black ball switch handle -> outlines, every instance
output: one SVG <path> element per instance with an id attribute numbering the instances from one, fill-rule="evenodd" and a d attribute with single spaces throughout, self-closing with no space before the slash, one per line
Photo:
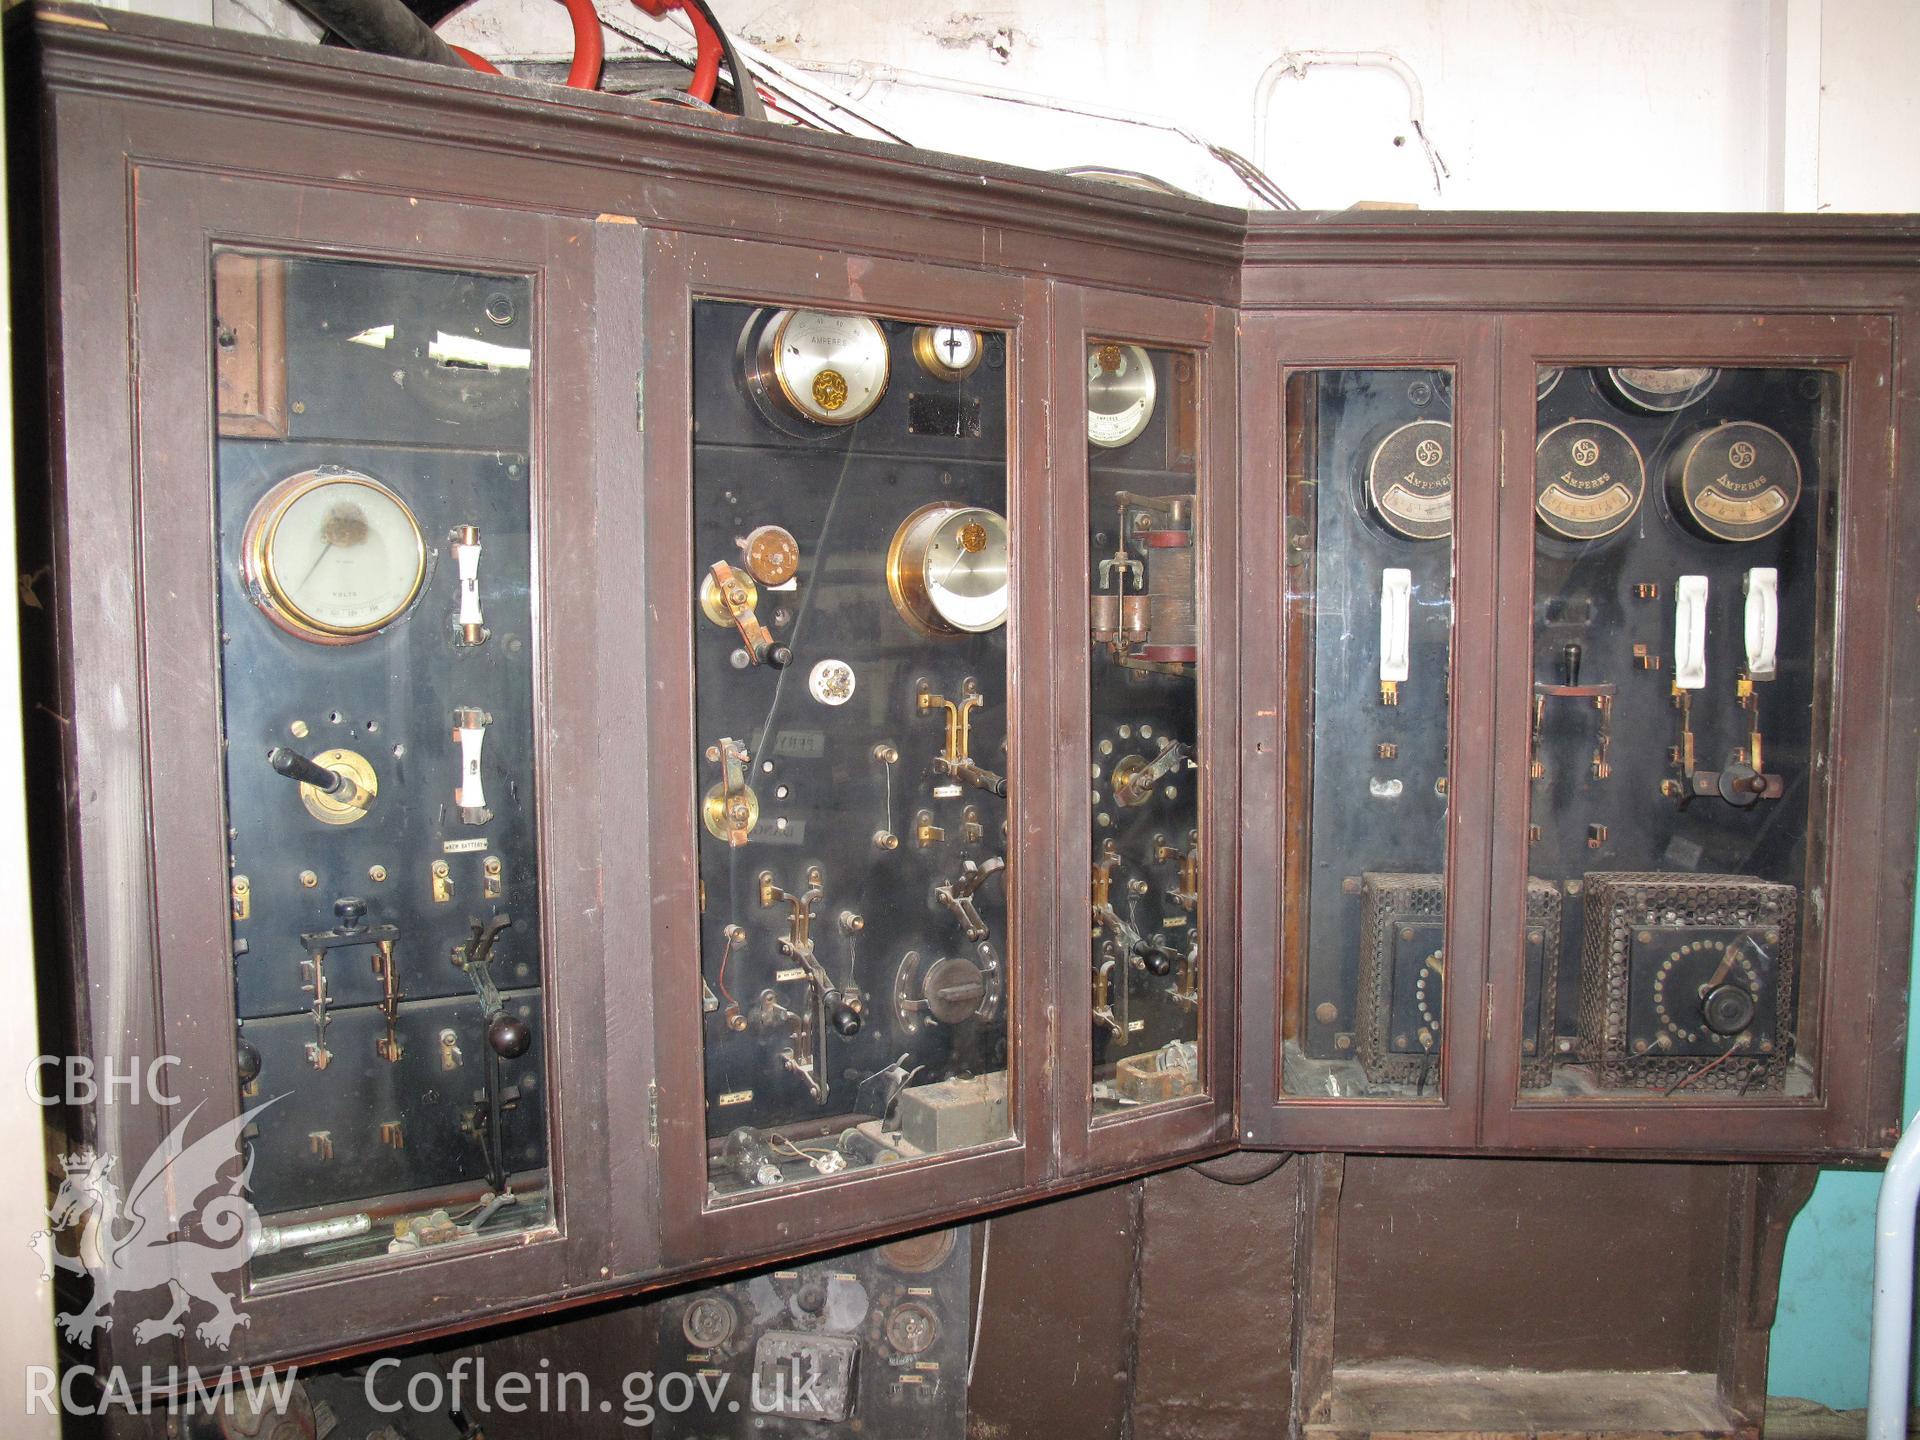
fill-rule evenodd
<path id="1" fill-rule="evenodd" d="M 531 1047 L 533 1036 L 531 1028 L 526 1022 L 508 1010 L 502 1009 L 494 1013 L 489 1019 L 486 1035 L 489 1046 L 503 1059 L 517 1059 L 526 1054 Z"/>

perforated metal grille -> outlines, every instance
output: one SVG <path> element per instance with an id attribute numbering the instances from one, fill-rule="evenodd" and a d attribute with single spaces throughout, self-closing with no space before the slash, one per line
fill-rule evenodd
<path id="1" fill-rule="evenodd" d="M 1433 874 L 1366 873 L 1362 878 L 1363 907 L 1361 940 L 1362 954 L 1361 984 L 1364 1019 L 1358 1038 L 1359 1057 L 1368 1077 L 1376 1083 L 1419 1085 L 1438 1092 L 1442 1063 L 1439 1036 L 1431 1054 L 1395 1052 L 1391 1044 L 1396 929 L 1409 924 L 1430 925 L 1444 922 L 1445 898 L 1441 876 Z"/>
<path id="2" fill-rule="evenodd" d="M 1752 1091 L 1783 1089 L 1793 1046 L 1792 1007 L 1797 975 L 1797 887 L 1734 875 L 1680 876 L 1656 872 L 1591 872 L 1585 877 L 1586 935 L 1582 964 L 1579 1022 L 1583 1054 L 1594 1060 L 1602 1087 Z M 1636 980 L 1633 963 L 1635 932 L 1647 930 L 1747 930 L 1778 933 L 1767 948 L 1774 957 L 1772 997 L 1757 997 L 1775 1008 L 1778 1040 L 1771 1053 L 1748 1055 L 1737 1050 L 1723 1062 L 1698 1057 L 1635 1053 L 1628 1026 L 1630 995 Z"/>

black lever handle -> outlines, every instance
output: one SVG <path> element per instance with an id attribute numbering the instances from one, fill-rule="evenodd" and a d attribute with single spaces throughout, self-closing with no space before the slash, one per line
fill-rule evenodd
<path id="1" fill-rule="evenodd" d="M 276 773 L 301 783 L 310 785 L 329 795 L 338 795 L 353 784 L 348 776 L 328 768 L 297 752 L 283 747 L 274 747 L 268 751 L 267 760 Z"/>

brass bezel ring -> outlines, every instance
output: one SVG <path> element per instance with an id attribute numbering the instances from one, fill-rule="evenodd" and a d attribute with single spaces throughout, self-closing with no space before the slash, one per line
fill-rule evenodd
<path id="1" fill-rule="evenodd" d="M 427 545 L 417 516 L 399 494 L 378 480 L 357 471 L 317 466 L 279 481 L 256 503 L 243 531 L 240 560 L 244 587 L 258 609 L 282 630 L 302 640 L 323 644 L 352 644 L 371 638 L 401 619 L 419 597 L 426 581 Z M 376 622 L 362 626 L 337 626 L 312 616 L 293 601 L 275 571 L 272 556 L 278 528 L 294 504 L 317 489 L 344 484 L 370 490 L 391 502 L 405 519 L 414 537 L 414 576 L 405 598 Z"/>
<path id="2" fill-rule="evenodd" d="M 876 409 L 890 384 L 890 351 L 884 332 L 872 317 L 851 312 L 786 309 L 764 330 L 760 348 L 782 397 L 795 415 L 809 423 L 835 427 L 855 424 Z M 799 400 L 789 382 L 782 356 L 782 346 L 787 329 L 801 313 L 829 315 L 856 320 L 870 327 L 879 344 L 881 367 L 879 383 L 869 402 L 855 414 L 826 416 L 818 415 Z"/>
<path id="3" fill-rule="evenodd" d="M 949 382 L 964 380 L 978 369 L 984 358 L 985 350 L 985 337 L 980 331 L 971 327 L 953 324 L 917 326 L 913 332 L 912 353 L 917 363 L 930 375 L 937 379 Z M 968 331 L 974 335 L 976 343 L 972 361 L 961 367 L 952 367 L 940 358 L 934 346 L 934 333 L 942 328 Z"/>

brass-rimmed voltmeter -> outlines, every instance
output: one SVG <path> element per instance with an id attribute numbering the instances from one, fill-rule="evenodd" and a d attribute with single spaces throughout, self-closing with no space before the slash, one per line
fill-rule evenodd
<path id="1" fill-rule="evenodd" d="M 278 627 L 303 640 L 326 644 L 353 644 L 377 633 L 401 617 L 419 594 L 426 572 L 427 550 L 418 521 L 404 500 L 380 481 L 356 471 L 324 466 L 294 475 L 276 484 L 255 506 L 244 528 L 240 550 L 242 576 L 251 599 Z"/>
<path id="2" fill-rule="evenodd" d="M 889 353 L 885 334 L 873 319 L 859 315 L 806 310 L 757 311 L 741 340 L 747 386 L 759 407 L 777 422 L 795 419 L 818 425 L 839 426 L 851 424 L 870 414 L 885 393 L 889 377 Z"/>
<path id="3" fill-rule="evenodd" d="M 913 334 L 912 350 L 916 362 L 930 375 L 937 379 L 955 383 L 969 376 L 981 363 L 985 351 L 984 341 L 979 331 L 961 326 L 942 324 L 917 327 Z"/>
<path id="4" fill-rule="evenodd" d="M 933 636 L 984 633 L 1005 624 L 1009 608 L 1009 544 L 1005 518 L 985 508 L 937 502 L 914 511 L 899 526 L 889 548 L 886 567 L 888 591 L 900 614 L 918 633 Z"/>
<path id="5" fill-rule="evenodd" d="M 1095 446 L 1114 449 L 1130 443 L 1144 431 L 1152 418 L 1158 386 L 1149 356 L 1141 346 L 1097 341 L 1087 347 L 1087 416 L 1088 440 Z"/>
<path id="6" fill-rule="evenodd" d="M 1369 463 L 1367 478 L 1368 497 L 1382 521 L 1398 534 L 1415 540 L 1438 539 L 1450 535 L 1453 527 L 1453 428 L 1448 421 L 1425 419 L 1405 423 L 1386 436 L 1375 449 Z"/>

